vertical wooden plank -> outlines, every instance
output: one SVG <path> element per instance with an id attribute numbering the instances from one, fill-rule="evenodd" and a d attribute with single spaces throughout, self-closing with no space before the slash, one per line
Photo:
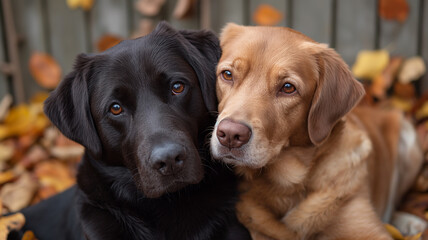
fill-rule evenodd
<path id="1" fill-rule="evenodd" d="M 126 1 L 112 0 L 103 0 L 101 1 L 95 1 L 92 11 L 90 20 L 92 25 L 91 40 L 91 44 L 94 45 L 102 35 L 107 34 L 111 34 L 119 36 L 123 38 L 128 38 L 131 34 L 129 29 L 128 4 Z M 95 47 L 92 49 L 96 49 Z"/>
<path id="2" fill-rule="evenodd" d="M 199 29 L 199 10 L 198 12 L 199 7 L 197 1 L 195 1 L 194 11 L 192 15 L 187 18 L 183 19 L 176 19 L 173 15 L 174 10 L 177 2 L 179 0 L 168 0 L 165 7 L 166 7 L 166 19 L 171 25 L 177 29 Z"/>
<path id="3" fill-rule="evenodd" d="M 84 15 L 83 10 L 79 9 L 73 10 L 69 9 L 66 5 L 66 1 L 52 0 L 47 0 L 48 16 L 49 21 L 48 26 L 50 29 L 50 40 L 52 53 L 53 57 L 57 60 L 62 68 L 64 75 L 71 71 L 77 54 L 87 52 L 88 52 L 86 39 L 87 39 L 85 28 Z"/>
<path id="4" fill-rule="evenodd" d="M 341 0 L 338 1 L 337 12 L 336 44 L 335 48 L 349 65 L 353 64 L 358 51 L 365 49 L 375 49 L 375 36 L 376 6 L 377 2 L 372 0 Z"/>
<path id="5" fill-rule="evenodd" d="M 20 68 L 23 78 L 25 94 L 27 99 L 34 95 L 36 92 L 43 91 L 43 88 L 39 86 L 31 75 L 29 70 L 28 63 L 30 57 L 33 52 L 46 52 L 46 41 L 44 33 L 44 26 L 42 18 L 42 6 L 40 0 L 14 0 L 12 3 L 14 13 L 15 23 L 18 35 L 22 41 L 19 46 Z"/>
<path id="6" fill-rule="evenodd" d="M 426 68 L 428 68 L 428 1 L 425 0 L 425 2 L 423 2 L 423 15 L 422 22 L 419 24 L 422 24 L 422 34 L 421 51 L 423 59 L 424 59 Z M 428 72 L 426 72 L 421 81 L 422 81 L 420 85 L 421 89 L 420 93 L 421 92 L 428 91 Z"/>
<path id="7" fill-rule="evenodd" d="M 310 37 L 316 41 L 323 43 L 331 43 L 332 27 L 331 21 L 332 17 L 332 0 L 294 0 L 293 3 L 293 21 L 293 28 L 301 32 Z"/>
<path id="8" fill-rule="evenodd" d="M 226 0 L 212 0 L 211 3 L 212 29 L 213 30 L 219 33 L 226 23 L 232 22 L 238 24 L 247 24 L 247 19 L 246 19 L 248 15 L 247 10 L 247 0 L 232 0 L 234 1 Z"/>
<path id="9" fill-rule="evenodd" d="M 253 20 L 253 15 L 254 13 L 261 4 L 266 4 L 270 5 L 282 13 L 283 17 L 282 21 L 277 25 L 280 26 L 289 26 L 289 23 L 287 23 L 287 18 L 286 13 L 287 15 L 288 0 L 281 0 L 283 1 L 275 0 L 251 0 L 250 3 L 250 14 L 249 12 L 250 20 L 250 24 L 252 25 L 256 25 L 256 24 Z"/>
<path id="10" fill-rule="evenodd" d="M 418 15 L 419 0 L 408 0 L 410 11 L 408 18 L 405 23 L 399 23 L 396 21 L 389 21 L 381 19 L 380 26 L 380 48 L 387 48 L 394 55 L 398 55 L 406 57 L 416 56 L 417 52 L 418 21 L 419 16 Z"/>
<path id="11" fill-rule="evenodd" d="M 7 76 L 1 72 L 0 73 L 0 102 L 6 94 L 9 93 L 9 88 L 7 80 Z M 3 39 L 4 29 L 3 30 L 1 15 L 0 17 L 0 63 L 5 62 L 5 52 Z"/>

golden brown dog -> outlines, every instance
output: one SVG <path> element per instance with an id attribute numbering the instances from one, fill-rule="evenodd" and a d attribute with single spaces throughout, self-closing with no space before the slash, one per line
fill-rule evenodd
<path id="1" fill-rule="evenodd" d="M 391 239 L 383 226 L 381 219 L 387 221 L 398 202 L 411 185 L 422 163 L 422 156 L 415 132 L 410 123 L 398 112 L 376 110 L 365 108 L 354 108 L 364 93 L 362 85 L 353 78 L 347 66 L 335 51 L 322 44 L 317 43 L 301 33 L 283 27 L 246 27 L 229 23 L 221 33 L 221 45 L 223 53 L 217 68 L 217 93 L 219 100 L 219 115 L 211 141 L 211 150 L 214 157 L 236 166 L 237 173 L 243 176 L 240 200 L 237 206 L 239 219 L 250 231 L 254 239 Z"/>

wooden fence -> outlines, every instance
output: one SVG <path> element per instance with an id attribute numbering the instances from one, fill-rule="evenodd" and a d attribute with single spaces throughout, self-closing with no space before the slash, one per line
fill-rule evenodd
<path id="1" fill-rule="evenodd" d="M 213 0 L 203 0 L 197 1 L 196 12 L 190 19 L 178 20 L 171 16 L 177 0 L 168 0 L 159 16 L 155 17 L 154 21 L 169 20 L 176 28 L 211 28 L 218 33 L 227 21 L 242 24 L 253 25 L 252 15 L 256 8 L 262 3 L 270 4 L 283 13 L 284 17 L 279 25 L 291 27 L 303 32 L 317 41 L 327 43 L 338 51 L 349 65 L 353 63 L 358 50 L 369 49 L 388 48 L 392 54 L 407 57 L 418 55 L 423 57 L 428 63 L 428 3 L 424 0 L 408 0 L 410 7 L 410 14 L 406 22 L 402 24 L 381 19 L 377 13 L 377 0 Z M 87 12 L 80 10 L 72 10 L 67 7 L 66 0 L 11 0 L 14 19 L 18 36 L 18 46 L 20 63 L 19 67 L 24 83 L 24 97 L 28 98 L 41 89 L 33 79 L 28 70 L 28 60 L 33 51 L 49 53 L 58 61 L 62 68 L 64 75 L 71 70 L 75 57 L 78 53 L 94 51 L 94 44 L 103 34 L 110 33 L 125 37 L 129 37 L 137 27 L 139 20 L 144 17 L 134 9 L 135 0 L 96 0 L 93 9 Z M 10 61 L 10 51 L 7 47 L 4 14 L 0 17 L 0 63 Z M 6 92 L 13 92 L 12 85 L 13 77 L 0 72 L 0 99 Z M 420 89 L 428 89 L 428 77 L 426 76 L 419 83 Z"/>

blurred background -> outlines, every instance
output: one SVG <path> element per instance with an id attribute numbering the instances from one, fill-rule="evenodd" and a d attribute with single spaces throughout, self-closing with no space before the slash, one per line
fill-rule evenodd
<path id="1" fill-rule="evenodd" d="M 247 25 L 264 25 L 292 27 L 319 42 L 326 43 L 337 51 L 351 67 L 355 76 L 364 83 L 367 93 L 361 104 L 400 109 L 414 122 L 425 151 L 428 150 L 428 77 L 425 73 L 428 60 L 428 2 L 423 0 L 209 0 L 0 0 L 0 208 L 2 213 L 13 212 L 63 190 L 75 183 L 75 170 L 83 150 L 81 146 L 68 140 L 52 127 L 42 112 L 43 102 L 47 95 L 72 68 L 76 54 L 103 51 L 122 40 L 146 35 L 163 19 L 179 29 L 210 29 L 218 33 L 226 23 L 231 22 Z M 418 180 L 415 192 L 404 204 L 402 208 L 423 218 L 427 217 L 428 203 L 428 169 L 425 165 Z"/>
<path id="2" fill-rule="evenodd" d="M 338 51 L 348 64 L 352 66 L 360 50 L 387 49 L 391 54 L 405 57 L 422 56 L 426 63 L 428 59 L 428 5 L 425 0 L 272 0 L 265 1 L 256 0 L 115 0 L 2 0 L 0 15 L 0 61 L 2 65 L 0 73 L 0 98 L 11 92 L 17 102 L 23 102 L 44 88 L 40 87 L 30 72 L 29 65 L 30 58 L 35 52 L 49 54 L 60 66 L 62 76 L 71 70 L 75 56 L 80 53 L 99 52 L 101 43 L 119 39 L 130 38 L 147 34 L 161 20 L 168 20 L 175 28 L 211 29 L 218 33 L 227 21 L 248 25 L 274 25 L 290 27 L 302 32 L 317 41 L 327 43 Z M 428 89 L 428 77 L 418 84 L 419 91 Z M 379 6 L 384 2 L 384 7 Z"/>

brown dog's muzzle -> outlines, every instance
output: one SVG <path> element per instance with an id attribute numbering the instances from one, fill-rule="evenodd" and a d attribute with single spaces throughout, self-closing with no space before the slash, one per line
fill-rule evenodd
<path id="1" fill-rule="evenodd" d="M 219 124 L 217 128 L 217 137 L 220 143 L 224 146 L 230 148 L 228 149 L 234 148 L 238 148 L 246 144 L 250 140 L 252 132 L 250 128 L 244 124 L 235 122 L 230 119 L 223 119 Z"/>

